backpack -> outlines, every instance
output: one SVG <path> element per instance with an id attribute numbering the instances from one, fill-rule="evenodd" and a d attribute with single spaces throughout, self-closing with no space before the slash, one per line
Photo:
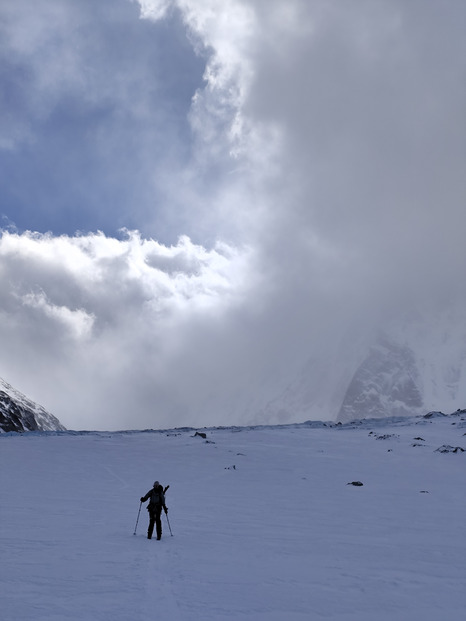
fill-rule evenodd
<path id="1" fill-rule="evenodd" d="M 149 511 L 163 506 L 165 504 L 165 500 L 162 486 L 157 487 L 152 490 L 148 507 Z"/>

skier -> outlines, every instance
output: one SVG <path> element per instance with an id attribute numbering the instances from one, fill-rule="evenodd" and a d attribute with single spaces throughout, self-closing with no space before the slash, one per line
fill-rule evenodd
<path id="1" fill-rule="evenodd" d="M 149 524 L 147 538 L 151 540 L 155 523 L 156 526 L 157 540 L 161 540 L 162 530 L 161 515 L 162 507 L 166 514 L 168 510 L 165 504 L 165 499 L 163 487 L 158 481 L 155 481 L 152 489 L 148 491 L 146 495 L 140 498 L 140 502 L 146 502 L 150 497 L 150 500 L 147 509 L 149 513 Z"/>

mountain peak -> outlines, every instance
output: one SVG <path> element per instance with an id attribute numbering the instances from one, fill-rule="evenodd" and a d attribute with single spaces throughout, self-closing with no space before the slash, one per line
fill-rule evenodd
<path id="1" fill-rule="evenodd" d="M 48 431 L 65 430 L 65 427 L 61 424 L 57 418 L 48 412 L 41 406 L 29 399 L 1 378 L 0 379 L 0 433 L 9 432 L 42 431 Z"/>

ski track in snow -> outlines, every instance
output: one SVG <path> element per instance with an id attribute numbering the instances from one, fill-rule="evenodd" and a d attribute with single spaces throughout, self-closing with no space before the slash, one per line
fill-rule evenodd
<path id="1" fill-rule="evenodd" d="M 465 453 L 442 454 L 435 450 L 445 444 L 466 448 L 466 415 L 444 417 L 365 422 L 359 425 L 328 428 L 301 426 L 206 430 L 208 442 L 194 435 L 192 430 L 147 433 L 43 434 L 4 435 L 0 437 L 1 545 L 1 621 L 124 621 L 163 618 L 169 621 L 296 621 L 328 619 L 347 621 L 438 621 L 448 618 L 460 618 L 466 608 Z M 148 514 L 142 505 L 136 536 L 132 536 L 141 498 L 156 479 L 170 486 L 166 498 L 173 537 L 162 514 L 163 540 L 146 540 Z M 361 488 L 346 484 L 357 479 L 365 483 Z"/>

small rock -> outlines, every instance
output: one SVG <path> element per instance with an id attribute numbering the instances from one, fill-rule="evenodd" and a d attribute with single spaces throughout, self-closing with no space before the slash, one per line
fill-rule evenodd
<path id="1" fill-rule="evenodd" d="M 432 411 L 428 413 L 422 418 L 427 419 L 440 417 L 444 417 L 446 416 L 443 412 L 437 411 Z"/>
<path id="2" fill-rule="evenodd" d="M 207 436 L 206 433 L 201 432 L 197 432 L 197 430 L 193 437 L 199 436 L 200 437 L 204 439 L 206 439 Z"/>
<path id="3" fill-rule="evenodd" d="M 396 434 L 385 434 L 379 435 L 372 431 L 367 435 L 374 437 L 378 440 L 385 440 L 393 438 L 398 438 L 400 437 Z"/>
<path id="4" fill-rule="evenodd" d="M 455 447 L 448 445 L 442 445 L 442 446 L 438 448 L 435 452 L 448 453 L 453 453 L 464 452 L 463 448 L 459 446 Z"/>

